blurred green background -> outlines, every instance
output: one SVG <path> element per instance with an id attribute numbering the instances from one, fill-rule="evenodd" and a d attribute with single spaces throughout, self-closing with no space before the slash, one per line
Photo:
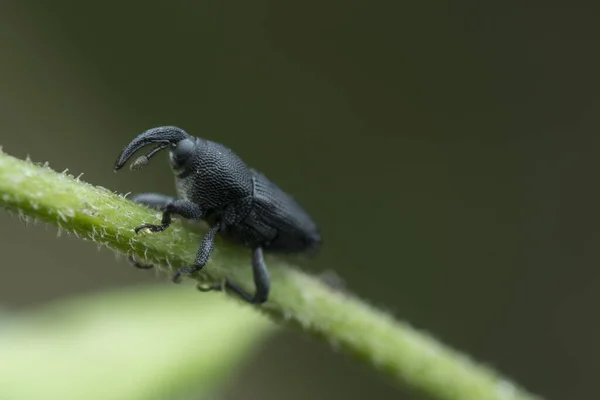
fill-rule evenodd
<path id="1" fill-rule="evenodd" d="M 0 143 L 8 154 L 48 162 L 56 171 L 67 169 L 87 181 L 122 193 L 149 191 L 173 192 L 173 180 L 163 156 L 139 172 L 114 174 L 111 167 L 122 146 L 143 130 L 159 125 L 176 124 L 194 135 L 224 143 L 299 199 L 321 225 L 325 243 L 321 255 L 306 267 L 313 273 L 330 267 L 343 276 L 349 288 L 367 300 L 504 372 L 532 391 L 554 399 L 588 399 L 597 396 L 600 273 L 597 269 L 599 230 L 597 175 L 600 119 L 599 10 L 575 6 L 533 6 L 463 2 L 254 1 L 250 2 L 81 2 L 3 2 L 0 6 Z M 0 248 L 3 276 L 0 282 L 1 306 L 15 311 L 68 295 L 160 281 L 169 284 L 166 277 L 136 270 L 106 250 L 98 252 L 95 245 L 68 238 L 56 239 L 55 229 L 25 225 L 1 211 Z M 372 399 L 405 398 L 367 368 L 296 332 L 284 331 L 265 341 L 226 389 L 226 399 Z"/>

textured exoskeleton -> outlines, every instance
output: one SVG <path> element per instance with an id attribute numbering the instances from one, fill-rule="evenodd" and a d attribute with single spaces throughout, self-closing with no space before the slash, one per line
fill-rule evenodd
<path id="1" fill-rule="evenodd" d="M 162 224 L 156 225 L 145 223 L 135 228 L 136 233 L 143 229 L 157 232 L 165 230 L 171 223 L 171 215 L 176 214 L 188 219 L 204 220 L 210 227 L 201 244 L 193 266 L 180 268 L 172 279 L 177 283 L 181 275 L 193 273 L 203 268 L 209 259 L 216 233 L 228 240 L 252 249 L 252 263 L 256 293 L 251 296 L 228 278 L 224 284 L 250 303 L 263 303 L 268 299 L 270 280 L 263 256 L 263 250 L 272 252 L 316 254 L 321 246 L 321 236 L 318 228 L 306 211 L 289 195 L 259 172 L 249 167 L 230 149 L 220 144 L 190 135 L 180 128 L 172 126 L 164 126 L 147 130 L 136 137 L 123 149 L 114 165 L 115 171 L 119 170 L 135 152 L 147 145 L 155 144 L 155 148 L 132 163 L 130 168 L 138 169 L 147 163 L 150 158 L 161 150 L 168 148 L 170 165 L 174 174 L 178 198 L 152 193 L 147 193 L 134 196 L 132 200 L 163 211 Z M 220 289 L 222 285 L 215 285 L 208 289 Z"/>

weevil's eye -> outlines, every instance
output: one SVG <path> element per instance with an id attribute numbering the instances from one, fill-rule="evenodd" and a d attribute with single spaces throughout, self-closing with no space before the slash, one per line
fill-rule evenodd
<path id="1" fill-rule="evenodd" d="M 171 151 L 171 159 L 174 165 L 180 165 L 184 163 L 192 154 L 194 150 L 195 144 L 194 140 L 185 139 L 178 142 L 175 147 Z"/>

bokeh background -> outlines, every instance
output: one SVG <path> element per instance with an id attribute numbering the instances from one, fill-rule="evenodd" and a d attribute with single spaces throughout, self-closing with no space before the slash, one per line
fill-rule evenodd
<path id="1" fill-rule="evenodd" d="M 297 197 L 321 225 L 325 242 L 321 255 L 306 267 L 313 273 L 330 267 L 342 276 L 355 293 L 498 369 L 532 391 L 554 399 L 588 399 L 598 397 L 600 272 L 597 267 L 600 217 L 597 181 L 600 117 L 599 10 L 564 2 L 564 6 L 457 2 L 265 1 L 85 2 L 57 1 L 2 2 L 0 6 L 0 143 L 8 154 L 50 162 L 50 166 L 119 192 L 160 191 L 173 194 L 172 177 L 161 156 L 140 172 L 113 174 L 112 163 L 123 145 L 147 127 L 175 124 L 193 134 L 224 143 Z M 56 236 L 55 230 L 39 226 L 28 227 L 1 211 L 0 251 L 2 255 L 1 306 L 16 311 L 72 294 L 169 280 L 136 270 L 106 250 L 98 252 L 94 244 Z M 408 398 L 363 366 L 296 332 L 284 331 L 265 342 L 226 390 L 227 399 L 372 399 Z"/>

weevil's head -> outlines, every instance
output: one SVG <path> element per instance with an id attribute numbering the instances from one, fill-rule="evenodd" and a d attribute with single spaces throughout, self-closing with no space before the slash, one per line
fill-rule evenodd
<path id="1" fill-rule="evenodd" d="M 195 150 L 197 139 L 191 136 L 181 129 L 173 126 L 165 126 L 150 129 L 142 133 L 132 140 L 123 150 L 115 162 L 114 167 L 115 172 L 122 168 L 135 152 L 148 145 L 156 145 L 152 150 L 136 159 L 131 165 L 131 169 L 139 169 L 148 163 L 149 159 L 163 149 L 169 149 L 169 158 L 171 166 L 174 171 L 180 171 L 185 168 L 187 162 L 193 154 Z"/>

